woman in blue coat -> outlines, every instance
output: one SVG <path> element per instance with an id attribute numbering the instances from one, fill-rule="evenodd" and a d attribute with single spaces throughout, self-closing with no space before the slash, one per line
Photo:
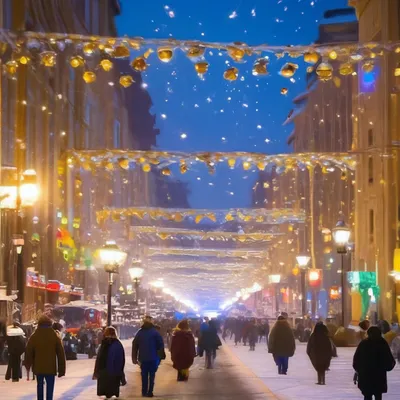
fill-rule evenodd
<path id="1" fill-rule="evenodd" d="M 113 396 L 119 397 L 120 393 L 120 386 L 126 384 L 124 371 L 125 361 L 125 354 L 123 346 L 117 337 L 116 329 L 112 327 L 107 327 L 104 333 L 104 337 L 96 361 L 93 378 L 97 380 L 97 396 L 106 396 L 107 399 Z"/>

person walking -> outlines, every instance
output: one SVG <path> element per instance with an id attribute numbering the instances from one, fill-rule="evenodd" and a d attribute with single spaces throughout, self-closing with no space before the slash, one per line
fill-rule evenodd
<path id="1" fill-rule="evenodd" d="M 97 378 L 97 396 L 104 396 L 108 399 L 114 396 L 119 397 L 120 393 L 120 386 L 126 384 L 124 371 L 125 361 L 125 352 L 122 344 L 118 338 L 117 333 L 114 327 L 106 327 L 104 334 L 104 338 L 100 347 L 98 356 L 96 360 L 93 378 L 95 381 Z"/>
<path id="2" fill-rule="evenodd" d="M 288 368 L 289 358 L 293 356 L 295 352 L 295 340 L 294 336 L 293 331 L 288 322 L 283 316 L 279 316 L 269 335 L 268 347 L 269 351 L 273 356 L 276 363 L 278 367 L 278 373 L 281 375 L 287 375 Z"/>
<path id="3" fill-rule="evenodd" d="M 135 365 L 140 364 L 142 379 L 142 397 L 154 397 L 153 390 L 154 392 L 155 377 L 160 361 L 160 355 L 164 350 L 164 343 L 161 335 L 155 328 L 150 318 L 146 317 L 142 326 L 137 333 L 132 344 L 132 361 Z"/>
<path id="4" fill-rule="evenodd" d="M 253 318 L 250 322 L 247 333 L 249 344 L 249 351 L 255 351 L 255 347 L 258 340 L 258 328 L 256 324 L 256 320 L 254 319 Z"/>
<path id="5" fill-rule="evenodd" d="M 222 344 L 218 335 L 217 328 L 214 320 L 209 321 L 209 322 L 209 328 L 200 335 L 199 342 L 199 354 L 201 357 L 204 351 L 205 355 L 205 363 L 207 369 L 213 369 L 213 363 L 216 357 L 216 352 Z"/>
<path id="6" fill-rule="evenodd" d="M 7 328 L 7 335 L 6 337 L 8 349 L 8 365 L 6 373 L 5 379 L 8 380 L 12 379 L 13 382 L 17 382 L 22 379 L 21 358 L 25 351 L 26 342 L 25 341 L 25 335 L 18 322 L 14 322 L 14 324 Z"/>
<path id="7" fill-rule="evenodd" d="M 382 393 L 387 393 L 387 372 L 391 371 L 395 366 L 396 362 L 385 339 L 382 337 L 382 333 L 379 327 L 373 326 L 368 329 L 366 339 L 362 340 L 358 346 L 353 359 L 353 367 L 356 372 L 356 376 L 358 383 L 358 387 L 364 396 L 364 400 L 382 400 Z"/>
<path id="8" fill-rule="evenodd" d="M 180 381 L 187 381 L 189 377 L 189 368 L 193 365 L 194 359 L 196 356 L 196 350 L 194 337 L 189 327 L 189 324 L 187 320 L 182 320 L 177 326 L 177 327 L 173 333 L 171 344 L 171 357 L 173 364 L 173 368 L 178 371 L 177 380 Z"/>
<path id="9" fill-rule="evenodd" d="M 307 354 L 309 357 L 314 368 L 317 372 L 318 380 L 317 385 L 325 385 L 325 373 L 329 368 L 333 353 L 332 349 L 332 345 L 327 327 L 321 322 L 318 322 L 315 327 L 313 332 L 311 335 L 307 345 Z"/>
<path id="10" fill-rule="evenodd" d="M 46 391 L 46 400 L 52 400 L 54 391 L 55 377 L 58 373 L 59 378 L 65 376 L 66 370 L 66 359 L 62 343 L 58 335 L 52 328 L 52 322 L 50 318 L 44 315 L 39 318 L 37 330 L 31 336 L 28 342 L 25 354 L 25 365 L 28 371 L 32 368 L 33 372 L 37 378 L 37 400 L 44 400 L 44 381 L 46 381 L 47 390 Z"/>

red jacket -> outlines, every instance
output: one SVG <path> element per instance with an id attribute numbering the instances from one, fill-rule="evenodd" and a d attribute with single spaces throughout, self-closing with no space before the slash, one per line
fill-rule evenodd
<path id="1" fill-rule="evenodd" d="M 195 342 L 194 337 L 191 331 L 174 330 L 175 331 L 172 337 L 171 348 L 171 356 L 173 363 L 173 367 L 178 370 L 184 369 L 188 369 L 193 363 L 196 353 Z"/>

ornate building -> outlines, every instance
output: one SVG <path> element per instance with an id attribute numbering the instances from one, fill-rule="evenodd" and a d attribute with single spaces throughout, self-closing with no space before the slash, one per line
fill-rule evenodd
<path id="1" fill-rule="evenodd" d="M 400 265 L 394 265 L 394 251 L 400 247 L 399 222 L 399 194 L 400 189 L 399 174 L 400 113 L 399 108 L 400 78 L 393 75 L 394 68 L 400 60 L 399 54 L 386 52 L 377 62 L 373 79 L 368 81 L 360 74 L 353 102 L 354 122 L 355 150 L 361 153 L 356 173 L 355 208 L 355 263 L 358 270 L 377 272 L 381 295 L 378 302 L 379 318 L 391 320 L 397 310 L 397 319 L 400 313 L 399 286 L 396 290 L 393 278 L 389 275 L 393 269 L 400 270 Z M 359 41 L 364 42 L 395 42 L 400 40 L 400 0 L 353 0 L 348 3 L 355 7 L 359 21 Z"/>
<path id="2" fill-rule="evenodd" d="M 40 192 L 39 201 L 31 208 L 24 211 L 24 229 L 25 233 L 24 266 L 19 268 L 17 283 L 12 278 L 13 274 L 8 273 L 10 261 L 4 251 L 1 269 L 0 281 L 9 283 L 10 288 L 19 290 L 21 300 L 25 285 L 25 269 L 31 266 L 47 279 L 55 279 L 68 283 L 81 282 L 78 271 L 73 270 L 77 255 L 60 251 L 59 242 L 60 229 L 72 237 L 77 246 L 91 244 L 91 235 L 96 226 L 95 211 L 105 205 L 114 206 L 152 203 L 151 174 L 130 171 L 129 184 L 123 184 L 121 176 L 108 177 L 108 183 L 101 188 L 92 174 L 67 169 L 65 153 L 68 149 L 90 149 L 117 148 L 146 150 L 156 143 L 155 117 L 148 112 L 152 104 L 150 96 L 143 88 L 140 73 L 134 76 L 135 82 L 128 90 L 106 84 L 129 68 L 129 61 L 117 60 L 110 72 L 99 73 L 96 84 L 85 85 L 80 71 L 70 67 L 68 60 L 73 55 L 63 52 L 58 59 L 57 66 L 51 72 L 22 66 L 18 70 L 18 80 L 2 78 L 1 85 L 2 166 L 13 166 L 19 171 L 32 169 L 36 171 Z M 116 36 L 115 17 L 121 12 L 119 0 L 72 0 L 67 2 L 60 0 L 1 0 L 0 5 L 0 25 L 5 29 L 26 31 L 71 33 L 90 35 Z M 38 258 L 30 239 L 34 232 L 40 241 Z M 35 296 L 28 289 L 24 300 L 31 302 Z M 98 236 L 93 242 L 97 245 L 102 236 Z M 91 62 L 95 65 L 99 61 L 95 56 Z M 93 187 L 99 188 L 95 193 Z"/>

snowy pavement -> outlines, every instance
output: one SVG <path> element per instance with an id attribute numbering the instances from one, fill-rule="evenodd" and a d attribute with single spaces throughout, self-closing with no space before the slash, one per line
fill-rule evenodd
<path id="1" fill-rule="evenodd" d="M 326 377 L 326 386 L 316 385 L 317 378 L 314 370 L 306 353 L 306 345 L 298 343 L 295 356 L 289 360 L 289 370 L 287 376 L 278 375 L 276 367 L 271 355 L 268 351 L 265 343 L 257 345 L 255 352 L 250 352 L 248 347 L 241 345 L 235 347 L 233 342 L 227 341 L 228 347 L 232 353 L 256 375 L 280 400 L 312 400 L 333 399 L 337 400 L 358 399 L 364 398 L 353 382 L 352 358 L 356 348 L 338 348 L 338 358 L 334 358 Z M 395 369 L 388 374 L 389 393 L 384 396 L 384 400 L 400 400 L 400 365 L 396 365 Z"/>

